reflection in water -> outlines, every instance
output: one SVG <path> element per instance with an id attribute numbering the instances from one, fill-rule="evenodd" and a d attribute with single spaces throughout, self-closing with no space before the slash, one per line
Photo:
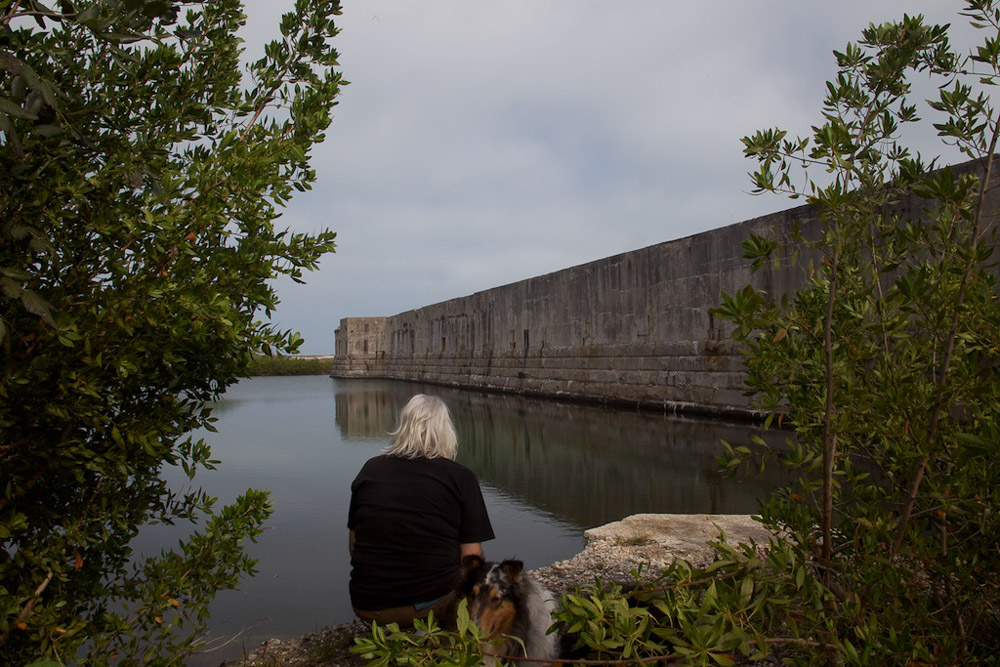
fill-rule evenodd
<path id="1" fill-rule="evenodd" d="M 721 452 L 720 439 L 745 443 L 752 427 L 701 420 L 689 420 L 599 407 L 398 382 L 340 381 L 336 399 L 336 420 L 343 438 L 385 438 L 404 403 L 415 393 L 436 394 L 449 404 L 460 438 L 459 461 L 474 469 L 484 484 L 520 498 L 540 510 L 587 528 L 637 513 L 754 513 L 758 500 L 781 482 L 776 466 L 772 476 L 733 481 L 717 473 L 715 458 Z"/>
<path id="2" fill-rule="evenodd" d="M 364 381 L 349 382 L 338 379 L 338 389 L 335 397 L 336 411 L 336 423 L 342 438 L 348 440 L 386 439 L 387 433 L 394 429 L 397 416 L 408 398 L 404 393 L 392 390 L 384 386 L 372 385 Z M 401 403 L 400 396 L 405 396 Z"/>

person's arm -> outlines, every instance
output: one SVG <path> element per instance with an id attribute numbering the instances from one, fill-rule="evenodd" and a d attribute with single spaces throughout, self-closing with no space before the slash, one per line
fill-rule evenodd
<path id="1" fill-rule="evenodd" d="M 464 559 L 468 555 L 476 555 L 481 558 L 485 558 L 481 543 L 477 542 L 473 543 L 460 543 L 460 558 Z"/>
<path id="2" fill-rule="evenodd" d="M 355 531 L 351 530 L 349 532 L 349 552 L 352 556 L 353 554 L 355 542 Z"/>

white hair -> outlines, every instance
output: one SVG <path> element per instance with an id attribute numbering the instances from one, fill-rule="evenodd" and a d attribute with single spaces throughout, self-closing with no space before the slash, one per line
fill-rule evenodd
<path id="1" fill-rule="evenodd" d="M 406 458 L 443 458 L 454 460 L 457 453 L 457 435 L 447 406 L 440 398 L 419 394 L 411 398 L 401 412 L 399 426 L 389 434 L 392 438 L 391 445 L 385 450 L 385 454 Z"/>

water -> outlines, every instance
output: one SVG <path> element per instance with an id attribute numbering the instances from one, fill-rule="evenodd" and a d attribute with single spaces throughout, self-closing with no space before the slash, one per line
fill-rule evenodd
<path id="1" fill-rule="evenodd" d="M 386 446 L 400 409 L 414 393 L 434 393 L 449 403 L 459 436 L 459 461 L 473 469 L 480 478 L 497 539 L 484 545 L 488 558 L 519 557 L 530 569 L 568 558 L 582 550 L 584 529 L 637 513 L 753 513 L 758 499 L 777 485 L 778 479 L 734 481 L 715 473 L 714 457 L 720 453 L 719 439 L 744 442 L 749 429 L 745 426 L 670 418 L 662 416 L 393 381 L 335 380 L 322 376 L 252 378 L 232 387 L 215 411 L 219 432 L 205 436 L 222 463 L 216 471 L 201 471 L 194 481 L 227 504 L 249 487 L 270 489 L 275 511 L 257 543 L 249 545 L 249 553 L 258 560 L 259 574 L 236 591 L 221 592 L 211 608 L 213 642 L 231 641 L 222 648 L 191 660 L 191 664 L 214 664 L 256 648 L 264 638 L 295 638 L 328 625 L 353 619 L 347 591 L 349 565 L 346 522 L 351 482 L 363 463 Z M 143 530 L 136 547 L 149 554 L 173 545 L 189 528 L 177 526 Z M 170 474 L 176 489 L 189 483 L 182 474 Z"/>

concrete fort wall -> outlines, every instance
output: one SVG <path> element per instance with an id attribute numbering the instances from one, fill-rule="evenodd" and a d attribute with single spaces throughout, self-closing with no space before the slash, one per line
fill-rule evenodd
<path id="1" fill-rule="evenodd" d="M 752 275 L 740 244 L 754 234 L 777 240 L 788 240 L 794 226 L 809 236 L 818 229 L 816 210 L 805 206 L 610 257 L 388 317 L 343 319 L 337 331 L 333 376 L 390 378 L 513 393 L 582 400 L 670 412 L 729 417 L 753 417 L 750 401 L 744 394 L 744 372 L 741 353 L 729 336 L 732 326 L 713 317 L 711 310 L 721 304 L 723 292 L 734 293 L 749 283 L 777 297 L 802 286 L 809 261 L 800 256 L 797 265 L 785 261 L 779 269 L 768 265 Z M 918 204 L 911 200 L 900 207 L 910 210 Z"/>
<path id="2" fill-rule="evenodd" d="M 387 317 L 352 317 L 343 319 L 340 326 L 335 333 L 335 352 L 333 372 L 334 377 L 374 377 L 381 367 L 376 363 L 385 359 L 385 337 Z"/>
<path id="3" fill-rule="evenodd" d="M 728 339 L 729 328 L 709 312 L 721 303 L 722 291 L 735 292 L 749 282 L 776 294 L 801 284 L 803 268 L 764 268 L 751 277 L 749 263 L 742 258 L 741 244 L 752 234 L 784 239 L 794 221 L 809 226 L 813 218 L 811 208 L 800 208 L 622 254 L 387 317 L 344 318 L 337 330 L 333 377 L 381 377 L 532 395 L 577 399 L 677 412 L 740 416 L 747 414 L 750 406 L 744 394 L 742 358 L 734 343 Z"/>

